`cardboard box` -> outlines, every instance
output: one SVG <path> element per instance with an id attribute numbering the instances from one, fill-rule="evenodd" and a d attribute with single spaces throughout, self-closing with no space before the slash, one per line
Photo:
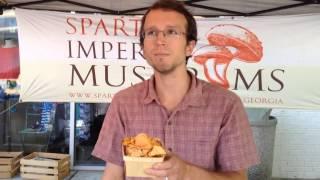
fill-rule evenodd
<path id="1" fill-rule="evenodd" d="M 125 175 L 129 177 L 150 177 L 150 176 L 144 173 L 144 170 L 148 168 L 151 168 L 154 163 L 159 162 L 163 162 L 164 158 L 165 157 L 133 157 L 124 155 L 124 153 L 123 152 L 123 157 L 125 164 Z"/>
<path id="2" fill-rule="evenodd" d="M 34 152 L 25 157 L 20 160 L 21 167 L 20 172 L 21 170 L 21 177 L 27 179 L 56 180 L 60 180 L 69 175 L 70 171 L 70 156 L 67 154 L 48 153 Z"/>
<path id="3" fill-rule="evenodd" d="M 0 152 L 0 178 L 12 178 L 18 172 L 20 165 L 20 159 L 22 158 L 23 154 L 22 152 Z"/>

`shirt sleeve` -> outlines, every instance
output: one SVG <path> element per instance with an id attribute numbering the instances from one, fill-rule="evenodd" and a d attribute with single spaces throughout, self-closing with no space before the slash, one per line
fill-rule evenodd
<path id="1" fill-rule="evenodd" d="M 107 112 L 104 120 L 103 125 L 100 131 L 99 137 L 92 153 L 92 155 L 103 160 L 107 162 L 110 162 L 117 165 L 122 166 L 124 165 L 122 155 L 122 140 L 124 137 L 124 128 L 122 122 L 121 124 L 120 111 L 119 107 L 120 109 L 119 103 L 116 96 L 115 96 Z"/>
<path id="2" fill-rule="evenodd" d="M 230 103 L 229 107 L 225 113 L 225 117 L 223 120 L 222 126 L 219 135 L 219 139 L 217 149 L 216 162 L 216 166 L 218 170 L 225 171 L 236 171 L 246 169 L 253 165 L 259 164 L 259 158 L 256 147 L 253 137 L 251 128 L 249 123 L 248 118 L 242 103 L 240 99 L 236 95 L 234 102 Z"/>

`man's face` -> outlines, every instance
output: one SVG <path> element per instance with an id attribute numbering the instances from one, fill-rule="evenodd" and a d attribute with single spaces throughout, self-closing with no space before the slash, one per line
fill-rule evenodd
<path id="1" fill-rule="evenodd" d="M 147 16 L 145 22 L 143 31 L 145 36 L 144 40 L 143 53 L 149 64 L 153 67 L 155 71 L 163 74 L 167 74 L 172 72 L 178 69 L 185 69 L 186 57 L 191 55 L 195 42 L 193 41 L 187 44 L 186 35 L 186 30 L 187 22 L 184 16 L 174 11 L 168 10 L 156 9 L 158 10 L 151 10 Z"/>

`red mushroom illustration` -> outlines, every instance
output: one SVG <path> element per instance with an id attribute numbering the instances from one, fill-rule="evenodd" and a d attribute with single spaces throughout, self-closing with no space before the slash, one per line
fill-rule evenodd
<path id="1" fill-rule="evenodd" d="M 195 52 L 194 57 L 195 62 L 204 66 L 204 69 L 205 75 L 211 83 L 217 83 L 227 88 L 229 85 L 228 81 L 226 81 L 226 71 L 230 61 L 233 59 L 233 54 L 227 48 L 223 47 L 218 47 L 207 45 L 200 48 Z"/>
<path id="2" fill-rule="evenodd" d="M 209 45 L 201 47 L 194 52 L 193 55 L 195 62 L 204 66 L 206 78 L 212 83 L 216 83 L 222 86 L 222 87 L 229 88 L 229 83 L 227 79 L 227 69 L 232 60 L 235 59 L 249 63 L 254 63 L 260 61 L 263 55 L 263 49 L 261 43 L 255 34 L 248 30 L 240 26 L 231 24 L 220 24 L 211 28 L 207 34 L 207 38 Z"/>

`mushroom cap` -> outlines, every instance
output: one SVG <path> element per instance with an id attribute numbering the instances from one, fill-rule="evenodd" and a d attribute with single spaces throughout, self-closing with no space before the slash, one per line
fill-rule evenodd
<path id="1" fill-rule="evenodd" d="M 226 48 L 222 47 L 217 47 L 209 45 L 207 45 L 202 47 L 201 47 L 195 51 L 193 55 L 195 62 L 197 62 L 199 64 L 203 64 L 209 59 L 215 59 L 217 63 L 226 63 L 230 62 L 233 58 L 233 53 L 232 55 L 231 51 Z"/>
<path id="2" fill-rule="evenodd" d="M 215 46 L 228 47 L 232 47 L 236 49 L 234 53 L 234 58 L 247 62 L 258 62 L 262 57 L 263 53 L 263 49 L 261 43 L 255 34 L 250 31 L 249 30 L 237 25 L 231 24 L 219 24 L 210 29 L 210 30 L 207 34 L 207 38 L 210 44 Z"/>

